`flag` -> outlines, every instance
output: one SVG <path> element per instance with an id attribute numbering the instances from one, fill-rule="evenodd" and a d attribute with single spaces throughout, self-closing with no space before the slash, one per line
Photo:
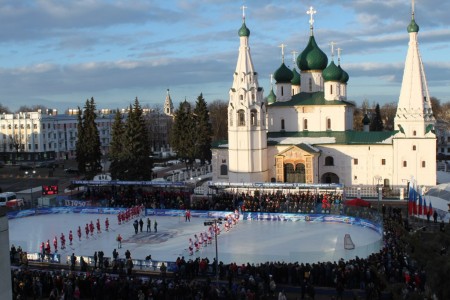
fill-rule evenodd
<path id="1" fill-rule="evenodd" d="M 420 215 L 418 216 L 423 215 L 423 211 L 422 206 L 423 204 L 422 195 L 419 194 L 419 198 L 418 211 L 418 215 Z"/>
<path id="2" fill-rule="evenodd" d="M 426 217 L 428 214 L 428 210 L 426 200 L 424 196 L 423 201 L 423 213 Z"/>
<path id="3" fill-rule="evenodd" d="M 412 215 L 413 211 L 413 190 L 411 186 L 409 186 L 408 195 L 408 215 Z"/>
<path id="4" fill-rule="evenodd" d="M 431 201 L 430 201 L 429 205 L 429 209 L 428 210 L 430 215 L 433 215 L 433 209 Z"/>
<path id="5" fill-rule="evenodd" d="M 417 215 L 417 194 L 415 189 L 413 187 L 413 193 L 412 191 L 413 197 L 413 214 L 416 215 Z"/>

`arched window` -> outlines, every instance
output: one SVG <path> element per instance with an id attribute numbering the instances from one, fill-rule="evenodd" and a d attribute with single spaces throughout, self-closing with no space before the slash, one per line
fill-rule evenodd
<path id="1" fill-rule="evenodd" d="M 245 111 L 243 110 L 239 110 L 238 113 L 238 126 L 245 126 Z"/>
<path id="2" fill-rule="evenodd" d="M 240 94 L 240 100 L 243 100 L 244 99 L 242 94 L 241 96 Z"/>
<path id="3" fill-rule="evenodd" d="M 325 158 L 325 166 L 333 166 L 334 164 L 334 158 L 332 156 L 328 156 L 326 157 Z"/>
<path id="4" fill-rule="evenodd" d="M 416 149 L 416 145 L 413 145 L 412 150 L 415 151 Z"/>
<path id="5" fill-rule="evenodd" d="M 308 130 L 308 120 L 306 119 L 304 119 L 303 124 L 303 130 Z"/>
<path id="6" fill-rule="evenodd" d="M 413 132 L 413 136 L 416 136 L 417 134 L 415 130 Z"/>
<path id="7" fill-rule="evenodd" d="M 281 96 L 285 95 L 284 94 L 284 88 L 285 87 L 281 86 Z"/>
<path id="8" fill-rule="evenodd" d="M 255 94 L 252 94 L 252 99 L 254 102 L 255 98 Z"/>
<path id="9" fill-rule="evenodd" d="M 285 130 L 285 120 L 283 119 L 281 119 L 281 130 Z"/>
<path id="10" fill-rule="evenodd" d="M 309 91 L 312 92 L 312 78 L 309 78 Z"/>
<path id="11" fill-rule="evenodd" d="M 251 109 L 251 125 L 253 126 L 257 126 L 257 111 L 253 109 L 252 111 Z"/>
<path id="12" fill-rule="evenodd" d="M 227 165 L 223 164 L 220 167 L 220 175 L 223 176 L 224 176 L 228 175 L 228 170 Z"/>
<path id="13" fill-rule="evenodd" d="M 326 128 L 327 130 L 331 130 L 331 119 L 329 118 L 327 118 L 326 123 Z"/>
<path id="14" fill-rule="evenodd" d="M 330 85 L 330 93 L 332 96 L 333 92 L 333 85 Z"/>

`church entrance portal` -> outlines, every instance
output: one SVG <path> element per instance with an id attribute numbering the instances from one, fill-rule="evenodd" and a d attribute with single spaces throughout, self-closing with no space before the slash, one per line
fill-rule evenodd
<path id="1" fill-rule="evenodd" d="M 331 184 L 332 183 L 339 183 L 339 177 L 334 173 L 329 172 L 324 174 L 323 174 L 321 178 L 321 183 Z"/>
<path id="2" fill-rule="evenodd" d="M 288 163 L 284 165 L 285 178 L 285 182 L 290 183 L 305 183 L 306 181 L 305 174 L 306 174 L 305 170 L 305 166 L 303 163 L 299 163 L 295 165 L 295 169 L 293 164 L 289 163 Z"/>

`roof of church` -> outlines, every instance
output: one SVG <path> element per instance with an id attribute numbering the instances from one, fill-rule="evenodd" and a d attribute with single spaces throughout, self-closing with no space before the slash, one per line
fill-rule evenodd
<path id="1" fill-rule="evenodd" d="M 305 143 L 313 145 L 318 144 L 391 144 L 391 138 L 399 131 L 374 131 L 370 132 L 358 131 L 301 131 L 297 132 L 268 132 L 268 144 L 274 145 L 275 144 L 294 144 Z"/>
<path id="2" fill-rule="evenodd" d="M 297 58 L 297 65 L 301 71 L 316 70 L 323 70 L 327 67 L 328 59 L 326 55 L 318 46 L 313 35 L 311 35 L 308 43 L 306 47 L 300 54 Z"/>
<path id="3" fill-rule="evenodd" d="M 288 101 L 276 102 L 270 105 L 270 107 L 282 106 L 286 106 L 319 105 L 349 105 L 353 106 L 356 104 L 347 101 L 339 100 L 335 100 L 329 101 L 325 100 L 323 92 L 308 93 L 304 92 L 301 92 L 292 96 L 291 100 Z"/>
<path id="4" fill-rule="evenodd" d="M 243 22 L 241 27 L 238 32 L 238 35 L 241 37 L 249 37 L 250 35 L 250 31 L 246 26 L 245 22 Z"/>
<path id="5" fill-rule="evenodd" d="M 269 132 L 267 135 L 267 142 L 268 146 L 279 145 L 294 145 L 298 146 L 301 144 L 310 145 L 310 149 L 306 151 L 311 151 L 311 145 L 342 144 L 351 145 L 384 144 L 388 145 L 392 144 L 392 138 L 400 131 L 374 131 L 370 132 L 358 131 L 301 131 L 297 132 Z M 228 148 L 228 140 L 223 140 L 212 143 L 212 148 Z"/>

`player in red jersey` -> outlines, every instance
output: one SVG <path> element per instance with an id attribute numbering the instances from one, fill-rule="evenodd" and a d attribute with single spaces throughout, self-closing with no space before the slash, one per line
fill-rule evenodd
<path id="1" fill-rule="evenodd" d="M 58 249 L 58 240 L 56 235 L 53 240 L 53 243 L 55 251 L 54 252 L 56 253 Z"/>
<path id="2" fill-rule="evenodd" d="M 72 245 L 73 236 L 72 231 L 73 230 L 70 230 L 69 235 L 70 246 L 71 245 Z"/>
<path id="3" fill-rule="evenodd" d="M 82 231 L 81 233 L 81 228 L 79 225 L 77 232 L 79 239 L 79 241 L 81 241 Z"/>
<path id="4" fill-rule="evenodd" d="M 94 225 L 92 221 L 91 221 L 89 225 L 89 229 L 91 234 L 92 237 L 93 235 L 94 229 Z"/>
<path id="5" fill-rule="evenodd" d="M 98 234 L 101 233 L 101 228 L 100 221 L 98 218 L 96 224 L 97 232 Z"/>
<path id="6" fill-rule="evenodd" d="M 89 237 L 89 224 L 86 224 L 85 228 L 86 236 L 87 240 Z"/>
<path id="7" fill-rule="evenodd" d="M 108 231 L 109 229 L 109 221 L 108 216 L 105 221 L 105 230 Z"/>
<path id="8" fill-rule="evenodd" d="M 65 249 L 66 248 L 65 245 L 65 241 L 66 243 L 65 237 L 63 233 L 62 232 L 60 237 L 61 245 L 61 249 Z"/>

